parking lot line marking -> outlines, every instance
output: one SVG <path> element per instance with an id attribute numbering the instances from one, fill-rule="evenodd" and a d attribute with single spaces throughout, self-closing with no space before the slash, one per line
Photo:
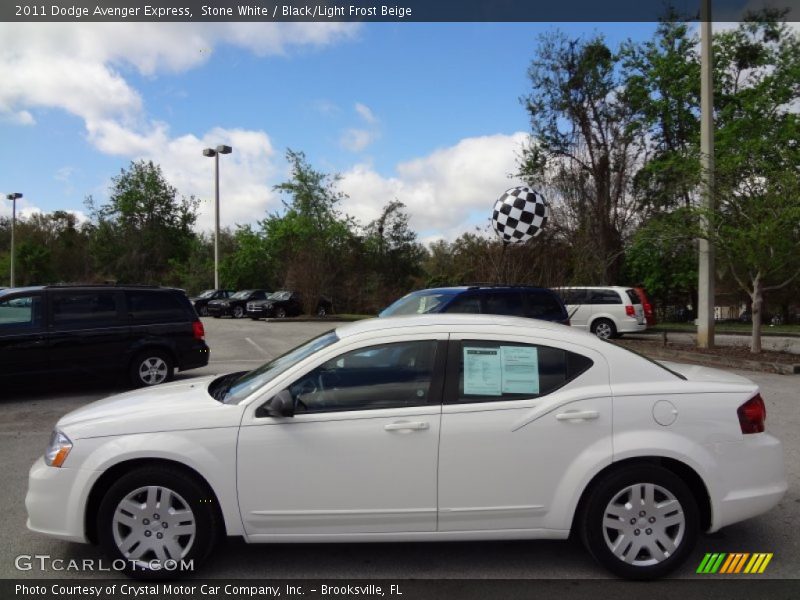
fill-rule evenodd
<path id="1" fill-rule="evenodd" d="M 244 339 L 263 354 L 268 357 L 268 353 L 261 347 L 249 337 L 247 337 Z"/>

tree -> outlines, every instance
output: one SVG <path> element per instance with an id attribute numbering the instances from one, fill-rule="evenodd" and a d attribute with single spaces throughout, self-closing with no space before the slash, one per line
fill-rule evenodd
<path id="1" fill-rule="evenodd" d="M 195 235 L 192 228 L 196 221 L 198 201 L 193 197 L 178 197 L 177 190 L 166 181 L 160 167 L 151 162 L 137 161 L 113 179 L 109 203 L 97 208 L 90 196 L 86 201 L 93 220 L 92 251 L 97 269 L 111 278 L 126 282 L 145 283 L 172 283 L 175 278 L 171 265 L 175 261 L 184 262 L 189 255 Z"/>
<path id="2" fill-rule="evenodd" d="M 631 186 L 634 164 L 643 149 L 634 133 L 634 114 L 619 91 L 625 86 L 618 67 L 620 55 L 611 51 L 600 36 L 585 40 L 568 38 L 557 32 L 543 36 L 528 72 L 532 87 L 531 93 L 523 100 L 530 117 L 533 141 L 524 151 L 520 167 L 520 176 L 538 187 L 546 186 L 553 197 L 565 204 L 574 219 L 573 240 L 587 251 L 573 269 L 585 283 L 612 283 L 618 279 L 624 240 L 635 217 Z"/>
<path id="3" fill-rule="evenodd" d="M 718 210 L 700 215 L 708 220 L 711 238 L 717 249 L 721 262 L 752 301 L 752 329 L 751 352 L 761 352 L 762 309 L 765 292 L 785 287 L 800 276 L 800 119 L 794 107 L 800 97 L 800 36 L 780 20 L 782 13 L 767 11 L 752 16 L 733 30 L 721 33 L 715 39 L 717 106 L 717 150 L 716 191 Z"/>

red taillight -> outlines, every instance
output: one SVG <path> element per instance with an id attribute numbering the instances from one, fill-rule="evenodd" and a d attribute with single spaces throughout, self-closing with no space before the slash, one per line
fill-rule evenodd
<path id="1" fill-rule="evenodd" d="M 193 335 L 194 339 L 199 340 L 204 340 L 204 327 L 201 321 L 198 320 L 193 322 Z"/>
<path id="2" fill-rule="evenodd" d="M 645 315 L 649 317 L 653 315 L 652 305 L 648 303 L 644 304 L 644 309 Z"/>
<path id="3" fill-rule="evenodd" d="M 743 434 L 759 433 L 765 430 L 764 424 L 766 417 L 766 410 L 764 402 L 760 394 L 757 394 L 738 408 L 737 413 L 739 419 L 741 430 Z"/>
<path id="4" fill-rule="evenodd" d="M 631 317 L 635 317 L 635 311 L 634 306 L 630 305 L 626 305 L 625 307 L 626 311 L 626 315 Z"/>

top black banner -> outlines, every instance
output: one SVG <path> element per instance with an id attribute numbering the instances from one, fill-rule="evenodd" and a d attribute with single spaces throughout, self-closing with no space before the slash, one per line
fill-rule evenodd
<path id="1" fill-rule="evenodd" d="M 700 20 L 702 0 L 381 0 L 178 0 L 154 0 L 149 3 L 139 0 L 5 0 L 0 5 L 0 20 L 7 22 L 227 22 L 333 22 L 601 22 L 653 22 L 665 19 Z M 787 10 L 787 20 L 800 21 L 800 0 L 712 0 L 711 20 L 721 22 L 741 21 L 754 11 L 764 8 Z"/>

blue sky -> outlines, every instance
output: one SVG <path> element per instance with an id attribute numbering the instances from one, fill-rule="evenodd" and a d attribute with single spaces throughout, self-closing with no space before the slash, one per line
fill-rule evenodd
<path id="1" fill-rule="evenodd" d="M 0 190 L 23 192 L 22 212 L 59 210 L 85 211 L 84 200 L 89 194 L 102 203 L 107 197 L 110 178 L 135 159 L 151 159 L 161 164 L 169 181 L 182 193 L 202 199 L 199 229 L 210 229 L 214 162 L 201 156 L 202 147 L 224 143 L 234 146 L 234 153 L 221 159 L 222 223 L 253 223 L 281 205 L 272 187 L 286 177 L 285 148 L 305 151 L 316 168 L 342 174 L 341 189 L 351 196 L 342 208 L 365 224 L 393 197 L 405 202 L 422 239 L 453 238 L 486 218 L 496 197 L 516 182 L 508 178 L 529 123 L 519 99 L 528 89 L 526 70 L 535 48 L 538 34 L 557 27 L 574 36 L 603 33 L 612 46 L 627 38 L 648 39 L 656 26 L 651 23 L 515 23 L 274 24 L 270 23 L 14 24 L 0 24 L 0 72 L 4 72 L 0 106 Z M 9 202 L 3 202 L 0 214 L 9 214 Z"/>

